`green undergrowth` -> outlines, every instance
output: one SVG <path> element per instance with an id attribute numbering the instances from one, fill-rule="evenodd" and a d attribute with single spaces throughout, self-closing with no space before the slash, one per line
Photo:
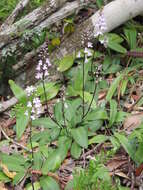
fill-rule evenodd
<path id="1" fill-rule="evenodd" d="M 65 190 L 128 190 L 127 184 L 132 185 L 128 183 L 123 183 L 124 176 L 129 183 L 132 176 L 135 171 L 131 172 L 117 176 L 115 171 L 109 171 L 108 162 L 117 155 L 124 155 L 130 163 L 130 164 L 137 168 L 142 164 L 143 160 L 143 126 L 141 121 L 138 126 L 128 133 L 124 128 L 124 122 L 127 117 L 131 115 L 131 111 L 126 106 L 136 94 L 137 88 L 140 88 L 143 81 L 142 75 L 143 65 L 142 55 L 143 39 L 139 28 L 131 22 L 123 26 L 118 33 L 113 32 L 103 35 L 96 39 L 94 39 L 88 48 L 86 42 L 84 48 L 73 54 L 64 57 L 56 62 L 54 66 L 56 67 L 62 79 L 54 82 L 45 81 L 45 70 L 51 66 L 48 55 L 43 54 L 41 60 L 39 60 L 40 68 L 36 68 L 36 74 L 41 69 L 41 65 L 45 67 L 42 71 L 42 77 L 40 77 L 36 89 L 31 85 L 26 90 L 17 85 L 13 80 L 9 80 L 9 85 L 18 102 L 11 110 L 11 117 L 16 118 L 16 124 L 12 126 L 15 135 L 14 140 L 10 139 L 0 141 L 0 148 L 4 147 L 8 147 L 13 143 L 20 147 L 18 150 L 9 152 L 4 151 L 0 153 L 0 181 L 15 188 L 24 180 L 24 188 L 27 190 L 61 190 L 60 184 L 55 176 L 64 166 L 70 160 L 76 163 L 82 161 L 82 163 L 75 166 L 70 174 L 72 179 L 65 186 Z M 41 38 L 35 35 L 32 44 L 36 49 L 45 39 L 45 34 L 43 31 Z M 143 106 L 142 89 L 140 89 L 140 99 L 134 104 L 139 108 Z M 58 34 L 51 38 L 55 43 L 59 44 Z M 92 150 L 97 147 L 91 155 L 85 156 L 88 151 Z M 16 144 L 15 141 L 22 143 L 24 140 L 25 147 Z M 38 107 L 42 108 L 40 114 L 36 115 Z M 106 44 L 99 44 L 105 40 L 108 39 Z M 36 170 L 36 175 L 33 174 Z"/>

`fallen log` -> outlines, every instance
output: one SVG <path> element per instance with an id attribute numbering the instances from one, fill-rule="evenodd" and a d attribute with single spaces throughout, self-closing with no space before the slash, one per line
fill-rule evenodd
<path id="1" fill-rule="evenodd" d="M 18 21 L 1 32 L 0 33 L 0 48 L 2 48 L 4 46 L 13 39 L 19 37 L 19 34 L 23 32 L 25 30 L 29 28 L 32 28 L 36 26 L 42 21 L 46 18 L 51 14 L 54 12 L 68 0 L 61 0 L 63 1 L 57 0 L 57 3 L 53 6 L 49 6 L 52 4 L 48 3 L 47 3 L 40 7 L 34 10 L 23 18 Z"/>
<path id="2" fill-rule="evenodd" d="M 30 0 L 20 0 L 20 1 L 17 5 L 15 9 L 14 9 L 10 15 L 2 25 L 1 24 L 0 31 L 4 30 L 9 26 L 13 24 L 17 17 L 27 5 L 28 4 Z"/>

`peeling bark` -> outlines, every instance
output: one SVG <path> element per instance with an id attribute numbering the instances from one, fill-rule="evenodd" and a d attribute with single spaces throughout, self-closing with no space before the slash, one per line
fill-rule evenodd
<path id="1" fill-rule="evenodd" d="M 17 5 L 15 9 L 13 10 L 11 14 L 1 26 L 0 29 L 0 31 L 4 30 L 9 26 L 13 24 L 19 14 L 19 12 L 20 14 L 25 7 L 26 7 L 30 0 L 20 0 L 20 1 Z"/>

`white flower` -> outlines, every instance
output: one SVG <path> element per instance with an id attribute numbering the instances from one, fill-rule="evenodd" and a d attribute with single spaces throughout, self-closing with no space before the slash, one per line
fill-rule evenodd
<path id="1" fill-rule="evenodd" d="M 90 42 L 88 42 L 88 48 L 92 48 L 93 46 L 94 45 Z"/>
<path id="2" fill-rule="evenodd" d="M 92 56 L 92 54 L 90 50 L 91 49 L 89 49 L 85 47 L 84 52 L 86 54 L 88 55 L 86 56 Z"/>
<path id="3" fill-rule="evenodd" d="M 47 65 L 45 63 L 43 66 L 43 70 L 47 70 Z"/>
<path id="4" fill-rule="evenodd" d="M 34 120 L 37 118 L 33 115 L 31 115 L 31 119 Z"/>
<path id="5" fill-rule="evenodd" d="M 34 92 L 36 89 L 36 88 L 32 86 L 29 86 L 26 88 L 27 96 L 31 96 Z"/>
<path id="6" fill-rule="evenodd" d="M 51 65 L 49 58 L 46 58 L 46 63 L 48 66 L 49 68 Z"/>
<path id="7" fill-rule="evenodd" d="M 32 103 L 29 101 L 28 100 L 27 107 L 31 108 L 32 107 Z"/>
<path id="8" fill-rule="evenodd" d="M 88 63 L 88 59 L 86 55 L 85 58 L 85 63 Z"/>
<path id="9" fill-rule="evenodd" d="M 41 66 L 39 64 L 36 68 L 37 71 L 40 71 L 41 70 Z"/>
<path id="10" fill-rule="evenodd" d="M 46 70 L 44 74 L 46 76 L 44 77 L 49 76 L 49 72 Z"/>
<path id="11" fill-rule="evenodd" d="M 100 39 L 100 43 L 104 45 L 106 49 L 108 44 L 108 40 L 107 36 L 103 36 L 105 37 L 101 40 Z"/>
<path id="12" fill-rule="evenodd" d="M 66 103 L 64 103 L 64 108 L 68 109 L 66 108 L 68 108 L 68 104 Z"/>
<path id="13" fill-rule="evenodd" d="M 24 114 L 26 116 L 30 115 L 28 114 L 28 110 L 26 110 Z"/>
<path id="14" fill-rule="evenodd" d="M 107 26 L 103 13 L 100 13 L 100 15 L 98 21 L 95 25 L 96 27 L 95 28 L 95 32 L 94 36 L 96 37 L 100 35 L 103 35 L 104 31 L 105 33 L 107 29 Z"/>
<path id="15" fill-rule="evenodd" d="M 38 65 L 41 66 L 42 66 L 43 63 L 42 60 L 39 60 Z"/>
<path id="16" fill-rule="evenodd" d="M 77 58 L 80 58 L 81 56 L 80 50 L 77 55 Z"/>
<path id="17" fill-rule="evenodd" d="M 37 73 L 35 77 L 37 79 L 42 79 L 43 78 L 43 74 L 41 73 Z"/>

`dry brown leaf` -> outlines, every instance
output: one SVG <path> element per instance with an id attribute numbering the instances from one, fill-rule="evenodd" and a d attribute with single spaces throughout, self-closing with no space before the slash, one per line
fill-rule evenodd
<path id="1" fill-rule="evenodd" d="M 115 171 L 115 170 L 120 168 L 122 166 L 127 163 L 127 160 L 123 160 L 119 159 L 121 160 L 115 159 L 110 160 L 107 164 L 107 167 L 110 172 Z"/>
<path id="2" fill-rule="evenodd" d="M 15 177 L 16 173 L 17 172 L 10 172 L 7 166 L 0 161 L 0 166 L 2 169 L 3 173 L 7 176 L 12 179 Z"/>
<path id="3" fill-rule="evenodd" d="M 130 179 L 127 175 L 122 172 L 118 171 L 120 172 L 115 172 L 114 174 L 120 177 L 126 178 L 126 179 L 130 180 Z"/>
<path id="4" fill-rule="evenodd" d="M 124 124 L 123 126 L 126 133 L 129 134 L 135 129 L 138 127 L 139 127 L 139 126 L 143 121 L 143 111 L 142 113 L 134 114 L 133 114 L 129 116 L 125 119 Z"/>

